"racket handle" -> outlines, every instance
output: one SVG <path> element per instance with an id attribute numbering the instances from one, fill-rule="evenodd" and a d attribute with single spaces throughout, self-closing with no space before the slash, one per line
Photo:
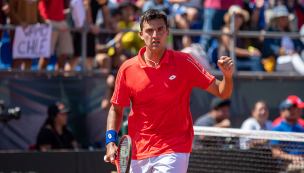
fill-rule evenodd
<path id="1" fill-rule="evenodd" d="M 116 169 L 117 167 L 117 173 L 121 173 L 120 167 L 117 159 L 115 159 Z"/>

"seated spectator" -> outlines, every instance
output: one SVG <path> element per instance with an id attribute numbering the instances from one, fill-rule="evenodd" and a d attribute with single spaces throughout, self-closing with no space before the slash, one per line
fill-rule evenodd
<path id="1" fill-rule="evenodd" d="M 300 51 L 304 49 L 304 45 L 300 41 L 299 39 L 292 39 L 289 37 L 285 36 L 281 38 L 264 38 L 264 57 L 267 58 L 272 57 L 276 59 L 276 71 L 286 71 L 290 72 L 292 71 L 297 72 L 304 75 L 304 63 L 302 59 L 299 55 Z M 289 17 L 293 15 L 289 15 L 287 8 L 283 5 L 274 8 L 274 18 L 270 22 L 267 31 L 272 32 L 272 31 L 277 32 L 293 32 L 295 31 L 292 27 Z"/>
<path id="2" fill-rule="evenodd" d="M 279 141 L 275 141 L 271 141 L 273 157 L 276 158 L 280 159 L 281 163 L 281 164 L 286 167 L 281 171 L 292 172 L 303 172 L 304 170 L 304 160 L 303 156 L 304 152 L 304 147 L 303 149 L 304 143 L 302 142 Z M 280 105 L 280 113 L 281 115 L 284 119 L 278 126 L 273 129 L 273 131 L 288 132 L 293 132 L 304 133 L 303 129 L 301 125 L 297 123 L 298 117 L 299 119 L 298 113 L 298 109 L 297 105 L 293 103 L 288 100 L 284 100 Z"/>
<path id="3" fill-rule="evenodd" d="M 267 103 L 264 101 L 259 101 L 255 103 L 254 108 L 252 111 L 252 117 L 251 117 L 244 121 L 241 127 L 241 129 L 246 130 L 273 130 L 273 126 L 271 121 L 269 120 L 268 119 L 269 115 L 269 111 Z M 261 146 L 268 143 L 267 140 L 256 140 L 241 138 L 240 141 L 241 142 L 240 147 L 243 149 L 247 149 L 250 147 L 256 147 Z"/>
<path id="4" fill-rule="evenodd" d="M 163 0 L 147 0 L 144 4 L 142 8 L 142 12 L 144 12 L 150 9 L 158 9 L 164 11 L 168 16 L 170 12 L 169 8 L 169 4 Z"/>
<path id="5" fill-rule="evenodd" d="M 304 1 L 302 0 L 279 0 L 282 2 L 277 1 L 277 5 L 285 5 L 289 13 L 293 14 L 295 17 L 291 19 L 291 23 L 293 27 L 296 31 L 298 31 L 304 23 Z"/>
<path id="6" fill-rule="evenodd" d="M 67 122 L 67 114 L 70 110 L 66 108 L 64 104 L 60 102 L 56 102 L 55 104 L 51 105 L 48 109 L 48 117 L 41 129 L 38 135 L 36 145 L 38 150 L 45 152 L 46 151 L 53 149 L 77 149 L 77 143 L 72 134 L 68 129 L 66 126 Z"/>
<path id="7" fill-rule="evenodd" d="M 299 119 L 298 119 L 297 123 L 301 125 L 303 128 L 304 130 L 304 120 L 301 118 L 302 116 L 304 106 L 304 102 L 302 102 L 302 101 L 298 96 L 294 95 L 289 95 L 291 96 L 288 96 L 286 100 L 287 100 L 292 103 L 296 105 L 298 108 L 298 113 L 297 111 L 298 115 Z M 279 117 L 273 121 L 273 126 L 276 127 L 285 119 L 283 118 L 285 117 L 281 116 Z"/>
<path id="8" fill-rule="evenodd" d="M 38 7 L 39 0 L 30 0 L 32 1 L 26 0 L 9 0 L 9 11 L 8 16 L 10 19 L 10 24 L 15 25 L 20 25 L 24 28 L 28 27 L 27 26 L 32 24 L 43 23 L 45 22 L 43 18 L 40 14 Z M 11 68 L 19 68 L 23 61 L 23 65 L 22 69 L 30 69 L 32 65 L 33 59 L 27 58 L 19 58 L 17 59 L 13 59 L 12 63 Z M 14 30 L 10 30 L 11 45 L 13 50 L 13 45 L 15 32 Z"/>
<path id="9" fill-rule="evenodd" d="M 200 117 L 195 121 L 194 126 L 198 126 L 217 127 L 226 127 L 226 128 L 231 126 L 230 120 L 228 119 L 230 115 L 230 100 L 221 99 L 217 97 L 216 97 L 212 99 L 211 104 L 211 111 Z"/>
<path id="10" fill-rule="evenodd" d="M 237 37 L 236 42 L 235 52 L 236 56 L 236 65 L 238 70 L 261 71 L 263 71 L 263 67 L 261 61 L 261 53 L 258 49 L 251 46 L 250 41 L 249 39 Z M 246 22 L 248 22 L 250 17 L 248 12 L 244 10 L 239 6 L 235 5 L 232 5 L 229 9 L 229 11 L 225 14 L 224 19 L 226 23 L 226 25 L 221 29 L 225 33 L 229 33 L 230 31 L 230 22 L 231 16 L 234 12 L 235 14 L 235 27 L 236 31 L 238 31 L 243 30 L 241 31 L 247 30 L 246 26 Z M 225 56 L 229 56 L 230 49 L 230 37 L 226 35 L 222 35 L 220 40 L 219 43 L 218 53 L 218 57 Z"/>
<path id="11" fill-rule="evenodd" d="M 224 15 L 232 5 L 238 5 L 243 8 L 244 4 L 242 0 L 205 0 L 204 7 L 204 11 L 202 15 L 204 20 L 203 31 L 208 32 L 215 30 L 220 30 L 225 23 L 224 20 Z M 214 37 L 207 35 L 202 34 L 200 40 L 200 44 L 204 47 L 207 52 L 212 44 L 212 41 Z"/>
<path id="12" fill-rule="evenodd" d="M 179 6 L 174 13 L 175 14 L 174 19 L 170 21 L 170 28 L 174 29 L 189 30 L 190 28 L 190 24 L 187 18 L 187 8 L 184 6 Z M 173 35 L 173 44 L 174 50 L 180 51 L 186 46 L 184 45 L 183 44 L 183 40 L 188 40 L 185 42 L 190 42 L 191 37 L 187 35 Z"/>
<path id="13" fill-rule="evenodd" d="M 47 23 L 52 25 L 53 27 L 62 29 L 61 31 L 55 30 L 52 31 L 51 40 L 51 55 L 53 55 L 56 48 L 57 60 L 57 68 L 60 69 L 64 69 L 64 68 L 66 61 L 68 55 L 72 55 L 74 52 L 72 40 L 70 32 L 65 30 L 68 26 L 68 25 L 65 19 L 66 18 L 64 12 L 63 14 L 64 8 L 64 3 L 60 0 L 44 0 L 39 2 L 39 9 L 41 14 Z M 38 68 L 39 69 L 46 69 L 50 59 L 50 57 L 41 57 L 39 61 Z"/>
<path id="14" fill-rule="evenodd" d="M 229 119 L 228 119 L 230 115 L 230 102 L 229 100 L 221 99 L 217 97 L 216 97 L 212 99 L 211 104 L 211 111 L 200 117 L 195 121 L 194 126 L 216 127 L 228 128 L 231 127 L 231 123 Z M 199 135 L 194 137 L 193 148 L 196 149 L 200 148 L 200 146 L 209 147 L 221 147 L 228 142 L 226 139 L 227 138 L 219 137 L 203 136 Z"/>

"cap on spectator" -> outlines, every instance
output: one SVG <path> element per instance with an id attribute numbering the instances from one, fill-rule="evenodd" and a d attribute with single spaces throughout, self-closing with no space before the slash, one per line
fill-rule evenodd
<path id="1" fill-rule="evenodd" d="M 291 96 L 288 96 L 286 100 L 290 101 L 291 103 L 295 105 L 299 108 L 304 108 L 304 102 L 302 102 L 302 101 L 298 96 L 294 95 L 289 95 Z"/>
<path id="2" fill-rule="evenodd" d="M 120 14 L 120 12 L 119 8 L 115 7 L 109 7 L 110 14 L 113 16 L 117 14 Z"/>
<path id="3" fill-rule="evenodd" d="M 239 5 L 234 5 L 230 6 L 230 7 L 228 11 L 224 16 L 224 21 L 227 23 L 231 22 L 230 21 L 231 16 L 233 13 L 237 14 L 241 14 L 243 16 L 244 22 L 248 22 L 250 18 L 250 16 L 248 12 L 240 7 Z"/>
<path id="4" fill-rule="evenodd" d="M 292 106 L 296 104 L 293 104 L 290 100 L 286 99 L 287 100 L 283 100 L 281 103 L 279 108 L 281 109 L 279 110 L 284 110 L 288 109 Z"/>
<path id="5" fill-rule="evenodd" d="M 58 101 L 57 102 L 53 104 L 51 106 L 50 105 L 48 109 L 48 113 L 49 117 L 51 115 L 57 115 L 59 113 L 69 113 L 70 111 L 70 109 L 65 106 L 62 102 Z"/>
<path id="6" fill-rule="evenodd" d="M 125 0 L 125 1 L 120 2 L 119 7 L 120 10 L 122 8 L 131 5 L 129 6 L 133 6 L 133 7 L 136 12 L 138 8 L 131 2 L 129 0 Z"/>
<path id="7" fill-rule="evenodd" d="M 228 105 L 229 107 L 231 102 L 229 101 L 231 100 L 225 99 L 223 99 L 216 97 L 212 99 L 210 107 L 212 109 L 210 110 L 215 109 L 220 108 L 220 107 Z"/>
<path id="8" fill-rule="evenodd" d="M 273 16 L 271 20 L 275 19 L 279 17 L 283 17 L 284 16 L 289 17 L 289 20 L 293 20 L 295 17 L 295 15 L 294 14 L 290 14 L 288 11 L 287 7 L 284 5 L 280 5 L 278 6 L 277 6 L 273 8 L 273 12 L 272 16 Z"/>

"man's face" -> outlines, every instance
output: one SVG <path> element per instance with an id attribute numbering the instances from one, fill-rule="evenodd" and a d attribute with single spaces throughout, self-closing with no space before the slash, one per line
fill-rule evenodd
<path id="1" fill-rule="evenodd" d="M 288 121 L 294 121 L 296 122 L 299 117 L 299 113 L 298 109 L 296 105 L 291 106 L 289 109 L 282 110 L 281 113 L 284 118 Z"/>
<path id="2" fill-rule="evenodd" d="M 121 8 L 121 13 L 123 18 L 129 20 L 127 21 L 132 21 L 134 17 L 134 9 L 132 5 L 128 5 L 126 6 Z"/>
<path id="3" fill-rule="evenodd" d="M 151 20 L 148 22 L 144 21 L 142 27 L 142 31 L 139 32 L 140 34 L 141 39 L 144 40 L 146 47 L 151 50 L 161 50 L 165 49 L 166 41 L 169 35 L 169 29 L 166 29 L 166 25 L 163 19 L 162 18 L 160 19 L 155 19 Z"/>
<path id="4" fill-rule="evenodd" d="M 259 102 L 261 103 L 257 103 L 254 110 L 253 110 L 252 115 L 256 120 L 257 118 L 257 121 L 261 123 L 265 123 L 269 116 L 269 111 L 267 105 L 265 103 Z"/>
<path id="5" fill-rule="evenodd" d="M 223 106 L 217 109 L 218 110 L 213 109 L 213 110 L 215 114 L 216 119 L 219 121 L 221 121 L 225 119 L 228 119 L 230 115 L 230 108 L 227 104 L 227 106 Z"/>

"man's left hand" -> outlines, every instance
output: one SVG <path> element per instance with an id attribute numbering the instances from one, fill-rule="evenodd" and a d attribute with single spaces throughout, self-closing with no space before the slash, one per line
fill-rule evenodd
<path id="1" fill-rule="evenodd" d="M 227 77 L 231 77 L 233 72 L 233 69 L 234 65 L 232 59 L 230 57 L 222 56 L 218 62 L 217 64 L 219 68 L 223 73 L 223 75 Z"/>

